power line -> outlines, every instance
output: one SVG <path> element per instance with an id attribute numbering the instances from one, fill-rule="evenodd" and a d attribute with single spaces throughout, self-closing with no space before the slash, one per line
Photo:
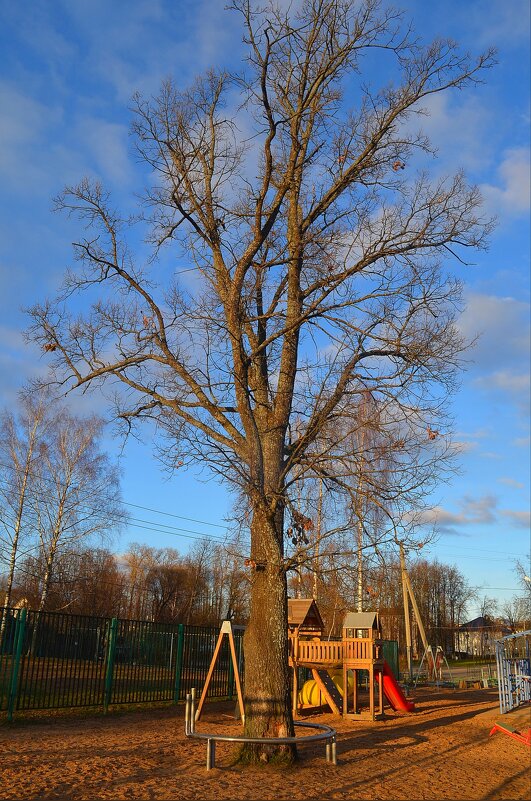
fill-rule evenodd
<path id="1" fill-rule="evenodd" d="M 525 593 L 526 595 L 526 590 L 521 588 L 498 587 L 494 587 L 479 585 L 477 585 L 473 588 L 476 590 L 504 590 L 508 591 Z"/>
<path id="2" fill-rule="evenodd" d="M 170 517 L 209 526 L 218 527 L 226 530 L 227 527 L 220 524 L 213 523 L 193 518 L 187 517 L 140 505 L 125 501 L 122 501 L 123 504 L 129 506 L 147 511 L 153 512 L 159 514 Z"/>
<path id="3" fill-rule="evenodd" d="M 108 516 L 113 520 L 126 523 L 129 527 L 153 532 L 162 535 L 179 537 L 185 539 L 200 541 L 209 541 L 220 544 L 226 543 L 227 537 L 216 534 L 209 534 L 153 521 L 120 514 L 112 514 Z M 172 518 L 223 529 L 228 533 L 227 526 L 171 513 L 155 508 L 126 501 L 120 501 L 123 505 L 147 511 Z M 477 553 L 505 554 L 504 560 L 497 558 L 493 559 L 483 556 L 469 556 L 461 553 L 457 554 L 445 554 L 446 557 L 464 559 L 480 559 L 484 561 L 511 561 L 511 557 L 506 551 L 498 551 L 468 546 L 462 546 L 462 548 Z M 20 472 L 16 466 L 0 462 L 0 467 L 5 467 L 16 472 Z M 80 509 L 95 512 L 95 508 L 83 503 Z M 53 479 L 44 476 L 39 476 L 42 480 L 55 484 Z M 524 558 L 523 554 L 512 553 L 512 557 Z M 29 475 L 33 476 L 37 475 L 32 471 L 28 471 Z M 244 559 L 244 554 L 234 554 Z M 43 490 L 39 494 L 44 494 Z"/>
<path id="4" fill-rule="evenodd" d="M 156 533 L 180 537 L 188 539 L 207 540 L 222 544 L 226 542 L 226 538 L 216 534 L 209 534 L 159 523 L 154 521 L 131 517 L 124 514 L 116 513 L 106 513 L 110 521 L 127 523 L 130 527 L 137 528 L 141 528 L 152 531 Z M 80 503 L 78 508 L 81 513 L 92 512 L 98 511 L 84 503 Z M 33 489 L 32 493 L 42 496 L 45 495 L 44 491 L 37 491 Z"/>
<path id="5" fill-rule="evenodd" d="M 477 556 L 462 554 L 442 554 L 443 558 L 460 559 L 469 559 L 485 561 L 498 562 L 502 562 L 504 561 L 509 562 L 513 561 L 517 557 L 522 557 L 522 554 L 514 554 L 511 556 L 507 556 L 504 558 L 499 558 L 484 556 Z M 478 549 L 478 552 L 481 552 L 481 549 Z"/>
<path id="6" fill-rule="evenodd" d="M 476 552 L 480 552 L 498 554 L 502 554 L 507 555 L 508 553 L 506 550 L 502 551 L 495 550 L 476 547 L 477 546 L 460 546 L 461 549 L 466 550 L 470 550 Z M 442 548 L 447 546 L 438 546 Z M 511 554 L 514 555 L 519 556 L 519 554 L 515 554 Z"/>
<path id="7" fill-rule="evenodd" d="M 177 515 L 152 508 L 126 502 L 121 502 L 126 505 L 175 518 L 221 528 L 228 533 L 224 536 L 218 534 L 201 532 L 166 524 L 151 520 L 146 520 L 118 513 L 108 513 L 110 521 L 126 523 L 129 527 L 142 529 L 163 535 L 167 535 L 199 541 L 210 541 L 220 544 L 224 544 L 229 536 L 227 527 L 217 524 Z M 80 511 L 91 512 L 98 511 L 84 502 L 79 507 Z M 38 491 L 32 488 L 31 492 L 44 496 L 44 490 Z M 13 466 L 0 463 L 0 465 L 16 470 Z M 45 480 L 50 482 L 53 480 L 41 477 Z M 30 471 L 30 476 L 35 474 Z"/>

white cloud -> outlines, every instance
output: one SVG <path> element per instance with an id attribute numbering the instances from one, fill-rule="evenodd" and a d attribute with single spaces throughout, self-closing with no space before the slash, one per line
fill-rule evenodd
<path id="1" fill-rule="evenodd" d="M 489 428 L 482 428 L 481 429 L 477 429 L 471 432 L 456 432 L 455 436 L 464 440 L 480 440 L 487 439 L 491 436 L 492 432 Z"/>
<path id="2" fill-rule="evenodd" d="M 479 446 L 477 442 L 469 441 L 464 441 L 454 440 L 452 443 L 453 450 L 458 454 L 470 453 L 477 450 Z"/>
<path id="3" fill-rule="evenodd" d="M 459 331 L 469 341 L 477 337 L 477 340 L 468 352 L 468 358 L 472 363 L 469 369 L 476 387 L 490 393 L 495 392 L 502 393 L 525 412 L 528 412 L 530 380 L 529 371 L 531 335 L 530 326 L 530 304 L 514 298 L 472 293 L 466 297 L 467 305 L 458 322 Z"/>
<path id="4" fill-rule="evenodd" d="M 421 127 L 437 150 L 442 168 L 474 170 L 480 170 L 489 165 L 492 150 L 488 142 L 482 141 L 482 146 L 478 148 L 478 142 L 482 137 L 482 133 L 491 125 L 492 112 L 480 104 L 479 100 L 468 94 L 464 97 L 447 93 L 438 93 L 429 96 L 421 103 L 428 115 L 419 119 L 413 118 L 411 125 L 415 127 Z"/>
<path id="5" fill-rule="evenodd" d="M 505 2 L 498 0 L 478 0 L 477 2 L 464 4 L 463 9 L 468 21 L 476 30 L 476 44 L 481 47 L 496 45 L 514 46 L 520 43 L 527 45 L 529 41 L 530 13 L 530 8 L 528 0 L 509 0 Z"/>
<path id="6" fill-rule="evenodd" d="M 529 149 L 521 147 L 506 150 L 497 171 L 499 180 L 497 185 L 485 183 L 480 186 L 487 208 L 499 216 L 505 215 L 516 216 L 528 213 L 531 207 L 530 186 L 531 169 Z"/>
<path id="7" fill-rule="evenodd" d="M 530 377 L 529 373 L 525 374 L 520 374 L 505 370 L 500 370 L 490 374 L 483 378 L 478 378 L 475 383 L 479 386 L 490 387 L 503 390 L 511 394 L 522 395 L 529 392 L 530 386 Z"/>
<path id="8" fill-rule="evenodd" d="M 470 292 L 465 298 L 466 307 L 458 322 L 459 331 L 467 340 L 478 339 L 469 353 L 474 362 L 482 368 L 489 367 L 494 363 L 520 363 L 523 359 L 527 364 L 530 345 L 530 303 L 511 297 L 503 297 Z"/>
<path id="9" fill-rule="evenodd" d="M 516 528 L 528 528 L 530 524 L 530 511 L 508 509 L 498 510 L 498 499 L 493 494 L 487 494 L 479 498 L 463 497 L 459 503 L 459 511 L 454 512 L 439 506 L 434 507 L 423 514 L 422 521 L 425 525 L 435 525 L 441 533 L 450 534 L 459 534 L 459 529 L 481 525 L 492 525 L 500 522 L 499 515 Z M 510 479 L 499 479 L 504 483 L 509 484 Z M 517 481 L 512 485 L 518 485 Z"/>
<path id="10" fill-rule="evenodd" d="M 499 370 L 479 378 L 474 381 L 475 386 L 489 393 L 496 392 L 502 393 L 505 397 L 511 400 L 523 415 L 527 417 L 529 413 L 530 403 L 531 377 L 529 372 L 523 373 L 507 370 Z"/>
<path id="11" fill-rule="evenodd" d="M 527 510 L 501 510 L 501 514 L 506 518 L 514 525 L 519 528 L 523 528 L 527 529 L 531 527 L 531 512 Z"/>
<path id="12" fill-rule="evenodd" d="M 499 477 L 498 482 L 506 485 L 515 489 L 524 489 L 524 484 L 512 478 L 508 477 Z"/>
<path id="13" fill-rule="evenodd" d="M 94 165 L 105 183 L 109 181 L 122 185 L 128 182 L 131 176 L 131 166 L 128 155 L 128 128 L 124 125 L 115 124 L 102 119 L 88 118 L 80 121 L 78 126 L 80 138 L 94 161 Z"/>
<path id="14" fill-rule="evenodd" d="M 39 150 L 38 143 L 40 138 L 44 136 L 47 129 L 60 121 L 62 115 L 59 107 L 49 107 L 26 95 L 15 86 L 3 80 L 0 84 L 0 108 L 4 109 L 0 131 L 0 175 L 3 181 L 14 187 L 20 186 L 23 192 L 27 192 L 26 179 L 31 175 L 31 184 L 33 188 L 40 185 L 47 172 L 45 160 L 35 157 L 35 147 Z"/>
<path id="15" fill-rule="evenodd" d="M 461 511 L 456 513 L 445 509 L 440 506 L 436 506 L 424 513 L 422 521 L 426 524 L 435 524 L 442 530 L 446 530 L 454 526 L 465 526 L 481 524 L 491 524 L 496 522 L 496 517 L 495 512 L 497 504 L 497 500 L 495 496 L 491 495 L 486 495 L 478 499 L 475 499 L 468 496 L 463 497 L 459 504 Z"/>

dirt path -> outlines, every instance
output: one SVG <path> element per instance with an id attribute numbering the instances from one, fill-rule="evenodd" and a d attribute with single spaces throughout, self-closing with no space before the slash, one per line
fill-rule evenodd
<path id="1" fill-rule="evenodd" d="M 389 711 L 384 721 L 374 723 L 345 721 L 325 713 L 313 719 L 336 727 L 338 734 L 338 767 L 326 764 L 322 743 L 303 748 L 299 763 L 289 771 L 270 768 L 242 769 L 230 767 L 231 745 L 218 745 L 215 770 L 205 771 L 205 742 L 184 738 L 182 706 L 99 717 L 57 717 L 50 721 L 21 721 L 0 726 L 0 799 L 144 799 L 214 801 L 245 799 L 311 801 L 319 799 L 446 799 L 468 801 L 476 799 L 531 799 L 530 748 L 500 733 L 488 738 L 490 729 L 499 716 L 496 691 L 428 691 L 418 689 L 415 696 L 418 711 L 406 716 Z M 229 716 L 235 705 L 208 704 L 197 729 L 240 733 L 240 725 Z"/>

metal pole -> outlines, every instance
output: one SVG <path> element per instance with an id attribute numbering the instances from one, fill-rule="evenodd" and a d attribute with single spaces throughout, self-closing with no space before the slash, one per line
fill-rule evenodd
<path id="1" fill-rule="evenodd" d="M 104 713 L 106 714 L 111 700 L 115 652 L 117 625 L 117 618 L 112 618 L 109 625 L 108 634 L 108 642 L 106 668 L 104 695 Z"/>
<path id="2" fill-rule="evenodd" d="M 14 709 L 16 705 L 21 658 L 26 624 L 27 610 L 24 608 L 19 611 L 19 616 L 17 616 L 15 634 L 13 656 L 13 663 L 8 702 L 7 713 L 8 721 L 12 721 Z"/>
<path id="3" fill-rule="evenodd" d="M 358 555 L 357 578 L 357 609 L 358 613 L 363 612 L 363 568 L 362 564 L 363 544 L 363 525 L 359 517 L 357 526 L 358 530 Z"/>
<path id="4" fill-rule="evenodd" d="M 174 703 L 178 703 L 180 696 L 180 691 L 182 671 L 184 647 L 184 624 L 180 623 L 178 628 L 176 662 L 175 671 L 174 698 Z"/>
<path id="5" fill-rule="evenodd" d="M 207 771 L 213 769 L 215 766 L 215 751 L 216 743 L 215 739 L 207 739 L 207 748 L 206 767 Z"/>
<path id="6" fill-rule="evenodd" d="M 313 589 L 313 596 L 314 600 L 317 600 L 318 594 L 318 582 L 319 560 L 319 554 L 321 534 L 322 518 L 322 479 L 319 479 L 319 490 L 318 503 L 317 518 L 316 537 L 314 553 Z"/>

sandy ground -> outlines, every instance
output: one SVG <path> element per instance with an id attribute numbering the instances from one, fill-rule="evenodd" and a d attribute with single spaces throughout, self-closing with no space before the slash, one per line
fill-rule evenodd
<path id="1" fill-rule="evenodd" d="M 334 726 L 338 733 L 338 766 L 327 764 L 321 742 L 300 748 L 300 760 L 292 769 L 231 767 L 232 745 L 218 745 L 215 770 L 206 772 L 206 743 L 184 738 L 182 706 L 111 714 L 106 717 L 83 716 L 20 720 L 0 726 L 0 799 L 191 799 L 204 800 L 249 799 L 309 801 L 319 799 L 445 799 L 469 801 L 476 799 L 531 799 L 530 748 L 499 732 L 489 738 L 489 731 L 499 716 L 496 690 L 420 690 L 413 695 L 418 709 L 408 716 L 387 710 L 386 719 L 375 723 L 345 720 L 323 713 L 310 719 Z M 234 704 L 207 704 L 197 730 L 242 733 L 239 725 L 232 717 Z"/>

